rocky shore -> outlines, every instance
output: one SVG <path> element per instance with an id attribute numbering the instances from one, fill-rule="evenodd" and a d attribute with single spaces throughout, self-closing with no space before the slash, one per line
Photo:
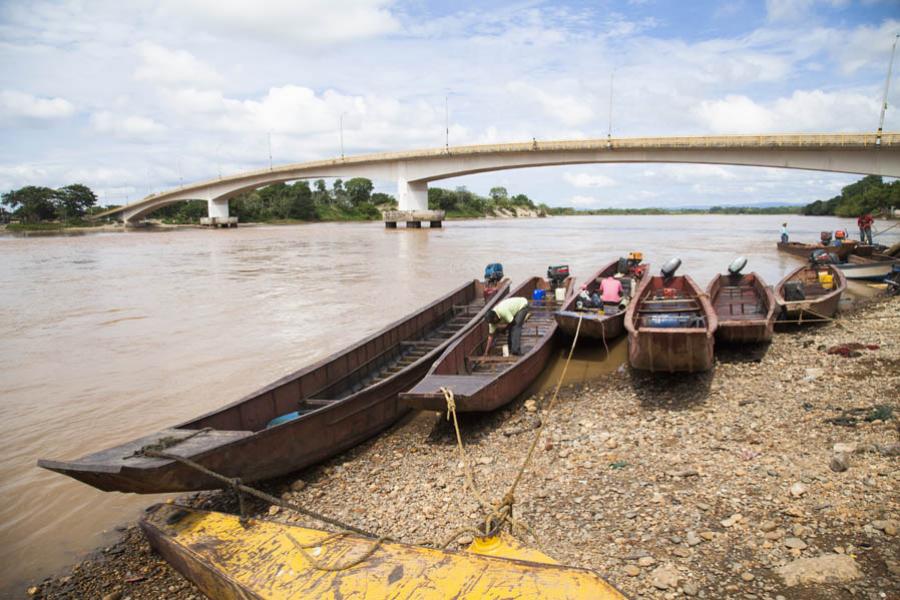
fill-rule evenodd
<path id="1" fill-rule="evenodd" d="M 837 598 L 900 599 L 900 435 L 900 301 L 882 300 L 825 326 L 785 331 L 766 349 L 717 348 L 717 365 L 711 373 L 694 376 L 651 376 L 623 369 L 587 384 L 564 388 L 553 411 L 547 413 L 548 391 L 488 415 L 461 415 L 460 426 L 479 487 L 499 497 L 510 483 L 541 420 L 546 424 L 537 454 L 516 495 L 515 514 L 533 529 L 543 549 L 562 563 L 592 568 L 630 597 L 783 599 Z M 452 427 L 442 416 L 420 412 L 383 435 L 327 463 L 264 487 L 271 492 L 373 532 L 411 543 L 440 543 L 462 526 L 478 523 L 478 505 L 466 491 Z M 203 598 L 202 594 L 152 553 L 135 525 L 125 527 L 120 541 L 61 575 L 27 590 L 28 596 L 46 598 Z M 231 496 L 211 491 L 180 499 L 203 508 L 237 511 Z M 279 509 L 253 504 L 260 516 L 315 525 Z"/>

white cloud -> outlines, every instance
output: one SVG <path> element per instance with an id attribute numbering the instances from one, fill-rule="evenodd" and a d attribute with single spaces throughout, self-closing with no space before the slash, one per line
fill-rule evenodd
<path id="1" fill-rule="evenodd" d="M 67 100 L 62 98 L 42 98 L 26 93 L 15 91 L 1 91 L 0 96 L 0 116 L 11 118 L 21 118 L 43 120 L 59 119 L 71 116 L 75 113 L 75 106 Z"/>
<path id="2" fill-rule="evenodd" d="M 103 111 L 92 114 L 90 123 L 96 132 L 110 134 L 120 139 L 127 140 L 139 140 L 158 137 L 166 131 L 166 127 L 147 117 L 128 115 L 119 115 L 107 111 Z"/>
<path id="3" fill-rule="evenodd" d="M 136 70 L 134 75 L 136 79 L 162 85 L 173 85 L 182 84 L 193 87 L 201 87 L 214 86 L 222 83 L 222 78 L 214 69 L 198 59 L 188 51 L 182 50 L 172 50 L 151 42 L 142 42 L 136 47 L 142 62 Z"/>
<path id="4" fill-rule="evenodd" d="M 583 125 L 591 121 L 594 117 L 594 112 L 591 106 L 583 97 L 579 97 L 573 94 L 559 94 L 547 92 L 540 86 L 536 86 L 520 81 L 514 81 L 507 85 L 508 92 L 523 102 L 534 102 L 541 108 L 546 115 L 567 126 L 574 126 Z M 556 88 L 552 83 L 548 82 L 549 86 Z"/>
<path id="5" fill-rule="evenodd" d="M 236 35 L 270 43 L 274 38 L 289 42 L 310 45 L 327 45 L 343 42 L 353 42 L 398 31 L 401 25 L 389 8 L 395 3 L 391 0 L 266 0 L 264 4 L 250 0 L 166 0 L 161 7 L 172 19 L 188 19 L 206 31 L 217 30 L 228 35 Z"/>
<path id="6" fill-rule="evenodd" d="M 574 173 L 567 172 L 563 176 L 564 181 L 578 188 L 598 188 L 611 187 L 616 185 L 616 181 L 610 177 L 602 174 Z"/>
<path id="7" fill-rule="evenodd" d="M 765 103 L 759 103 L 743 95 L 731 95 L 719 100 L 704 100 L 694 109 L 694 113 L 705 127 L 716 133 L 732 133 L 739 134 L 768 133 L 862 131 L 875 129 L 880 102 L 874 98 L 855 92 L 824 92 L 820 90 L 802 91 Z"/>
<path id="8" fill-rule="evenodd" d="M 591 207 L 595 207 L 599 201 L 598 199 L 591 196 L 579 195 L 575 195 L 570 198 L 566 204 L 572 206 L 584 208 Z"/>

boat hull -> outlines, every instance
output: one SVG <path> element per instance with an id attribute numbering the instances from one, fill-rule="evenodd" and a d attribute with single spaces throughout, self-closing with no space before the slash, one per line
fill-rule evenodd
<path id="1" fill-rule="evenodd" d="M 191 459 L 219 474 L 249 482 L 274 478 L 322 461 L 373 437 L 400 419 L 409 409 L 398 402 L 398 395 L 420 380 L 443 350 L 475 324 L 483 320 L 484 314 L 509 291 L 508 281 L 503 282 L 500 290 L 485 303 L 481 283 L 473 281 L 341 352 L 286 377 L 230 405 L 173 428 L 71 461 L 40 460 L 38 465 L 71 477 L 102 490 L 139 493 L 181 492 L 223 487 L 221 482 L 173 460 L 142 456 L 139 451 L 148 446 Z M 299 409 L 304 413 L 297 418 L 269 427 L 271 420 Z M 463 322 L 453 334 L 439 334 L 441 328 L 452 329 L 458 320 Z"/>
<path id="2" fill-rule="evenodd" d="M 839 246 L 828 246 L 820 244 L 807 244 L 796 242 L 778 242 L 777 245 L 778 250 L 784 252 L 807 259 L 809 258 L 811 253 L 816 250 L 824 250 L 830 253 L 838 256 L 840 260 L 846 260 L 848 256 L 855 252 L 856 243 L 846 243 Z"/>
<path id="3" fill-rule="evenodd" d="M 625 597 L 592 570 L 560 565 L 542 553 L 524 547 L 503 535 L 493 538 L 479 538 L 465 551 L 456 552 L 348 534 L 335 536 L 329 532 L 267 519 L 242 519 L 236 515 L 198 510 L 176 505 L 154 505 L 139 522 L 151 546 L 183 576 L 194 583 L 206 596 L 220 600 L 263 600 L 341 598 L 360 600 L 441 600 L 446 598 L 495 600 L 537 598 L 549 600 L 621 600 Z M 328 568 L 318 568 L 309 558 Z"/>
<path id="4" fill-rule="evenodd" d="M 763 279 L 756 272 L 736 278 L 728 275 L 716 275 L 707 288 L 707 293 L 717 314 L 718 324 L 715 334 L 716 340 L 728 343 L 762 343 L 771 341 L 774 334 L 774 327 L 777 305 L 773 292 L 766 285 Z"/>
<path id="5" fill-rule="evenodd" d="M 835 265 L 843 274 L 847 279 L 854 280 L 858 280 L 881 281 L 892 272 L 894 265 L 900 264 L 900 260 L 895 260 L 890 257 L 878 258 L 869 258 L 850 256 L 848 262 Z"/>
<path id="6" fill-rule="evenodd" d="M 822 265 L 815 267 L 804 265 L 796 269 L 783 278 L 775 287 L 773 291 L 777 302 L 780 307 L 782 319 L 795 321 L 830 319 L 837 312 L 842 294 L 846 288 L 846 279 L 841 271 L 832 265 Z M 811 292 L 817 293 L 813 297 L 801 300 L 785 300 L 785 284 L 790 281 L 797 281 L 804 282 Z M 833 276 L 833 288 L 829 290 L 820 290 L 816 287 L 817 275 L 818 270 L 825 270 Z"/>
<path id="7" fill-rule="evenodd" d="M 426 377 L 409 391 L 401 394 L 401 400 L 405 406 L 416 409 L 442 411 L 448 408 L 441 388 L 447 388 L 454 393 L 456 412 L 477 412 L 492 411 L 506 404 L 525 392 L 545 368 L 552 356 L 557 325 L 551 313 L 554 307 L 539 308 L 531 307 L 532 316 L 539 315 L 525 322 L 525 329 L 534 328 L 537 338 L 534 346 L 505 370 L 498 373 L 477 373 L 471 366 L 472 358 L 481 356 L 488 333 L 487 323 L 478 324 L 445 351 L 444 355 L 436 361 Z M 509 297 L 531 297 L 531 291 L 537 287 L 547 287 L 547 283 L 540 278 L 534 277 L 510 292 Z M 565 283 L 567 292 L 571 291 L 572 281 L 570 277 Z"/>
<path id="8" fill-rule="evenodd" d="M 646 277 L 626 312 L 625 327 L 628 332 L 628 349 L 629 363 L 633 368 L 655 372 L 700 372 L 710 370 L 714 363 L 714 336 L 717 326 L 717 317 L 707 296 L 689 276 L 677 276 L 672 278 L 671 285 L 677 286 L 696 301 L 699 311 L 704 319 L 704 327 L 684 327 L 662 328 L 642 326 L 639 321 L 641 308 L 654 291 L 671 284 L 659 277 Z"/>

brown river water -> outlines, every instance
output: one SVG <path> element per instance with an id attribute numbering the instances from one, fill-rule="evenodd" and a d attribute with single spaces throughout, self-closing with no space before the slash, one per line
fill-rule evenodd
<path id="1" fill-rule="evenodd" d="M 336 351 L 433 300 L 468 279 L 481 277 L 485 263 L 501 261 L 514 284 L 529 276 L 545 274 L 548 264 L 568 263 L 578 278 L 630 250 L 639 250 L 657 267 L 674 255 L 683 258 L 682 270 L 703 286 L 739 254 L 771 284 L 801 261 L 775 251 L 782 216 L 621 216 L 448 222 L 443 230 L 385 230 L 380 223 L 324 224 L 246 227 L 218 231 L 193 229 L 54 237 L 0 237 L 0 594 L 21 594 L 25 583 L 57 571 L 110 540 L 114 526 L 132 520 L 157 497 L 105 493 L 34 466 L 38 457 L 69 459 L 144 435 L 228 403 L 285 374 Z M 610 360 L 598 365 L 605 351 L 579 352 L 566 379 L 583 381 L 618 366 L 626 359 L 622 342 L 612 346 Z M 833 218 L 789 217 L 792 240 L 814 241 L 821 230 L 853 227 L 852 221 Z M 558 364 L 543 375 L 543 386 L 553 382 L 561 368 Z M 898 240 L 897 228 L 879 239 L 883 244 Z"/>

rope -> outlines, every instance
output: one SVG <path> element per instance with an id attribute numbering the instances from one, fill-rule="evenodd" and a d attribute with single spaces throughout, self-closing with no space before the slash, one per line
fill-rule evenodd
<path id="1" fill-rule="evenodd" d="M 356 566 L 369 559 L 381 546 L 381 545 L 390 538 L 384 537 L 380 537 L 374 541 L 370 547 L 360 556 L 345 563 L 334 566 L 325 565 L 319 561 L 306 551 L 306 549 L 323 546 L 330 541 L 336 539 L 346 536 L 347 532 L 339 532 L 328 536 L 318 541 L 307 544 L 302 544 L 295 539 L 290 533 L 285 534 L 295 547 L 312 566 L 318 570 L 330 572 L 336 572 L 346 570 Z"/>
<path id="2" fill-rule="evenodd" d="M 287 509 L 342 529 L 347 532 L 351 532 L 372 538 L 378 538 L 376 535 L 340 521 L 268 494 L 262 491 L 243 484 L 239 478 L 230 478 L 215 472 L 188 458 L 160 451 L 150 450 L 144 452 L 145 457 L 160 458 L 178 462 L 226 485 L 237 494 L 244 494 L 252 496 L 274 505 Z"/>
<path id="3" fill-rule="evenodd" d="M 467 526 L 456 531 L 441 547 L 445 548 L 463 533 L 472 532 L 477 536 L 494 535 L 507 521 L 513 529 L 518 528 L 530 534 L 540 547 L 540 542 L 536 534 L 530 527 L 514 518 L 512 510 L 515 500 L 515 492 L 531 462 L 536 448 L 541 436 L 546 419 L 541 419 L 529 449 L 509 489 L 499 502 L 491 504 L 476 487 L 462 440 L 457 418 L 455 400 L 452 390 L 442 386 L 441 390 L 447 404 L 447 419 L 453 421 L 459 454 L 463 464 L 466 483 L 481 506 L 488 514 L 485 520 L 483 532 Z M 547 408 L 547 413 L 551 412 L 555 404 L 574 352 L 580 332 L 583 316 L 580 314 L 576 330 L 565 364 Z"/>
<path id="4" fill-rule="evenodd" d="M 900 223 L 896 223 L 888 227 L 873 234 L 873 238 L 884 233 L 900 225 Z"/>

